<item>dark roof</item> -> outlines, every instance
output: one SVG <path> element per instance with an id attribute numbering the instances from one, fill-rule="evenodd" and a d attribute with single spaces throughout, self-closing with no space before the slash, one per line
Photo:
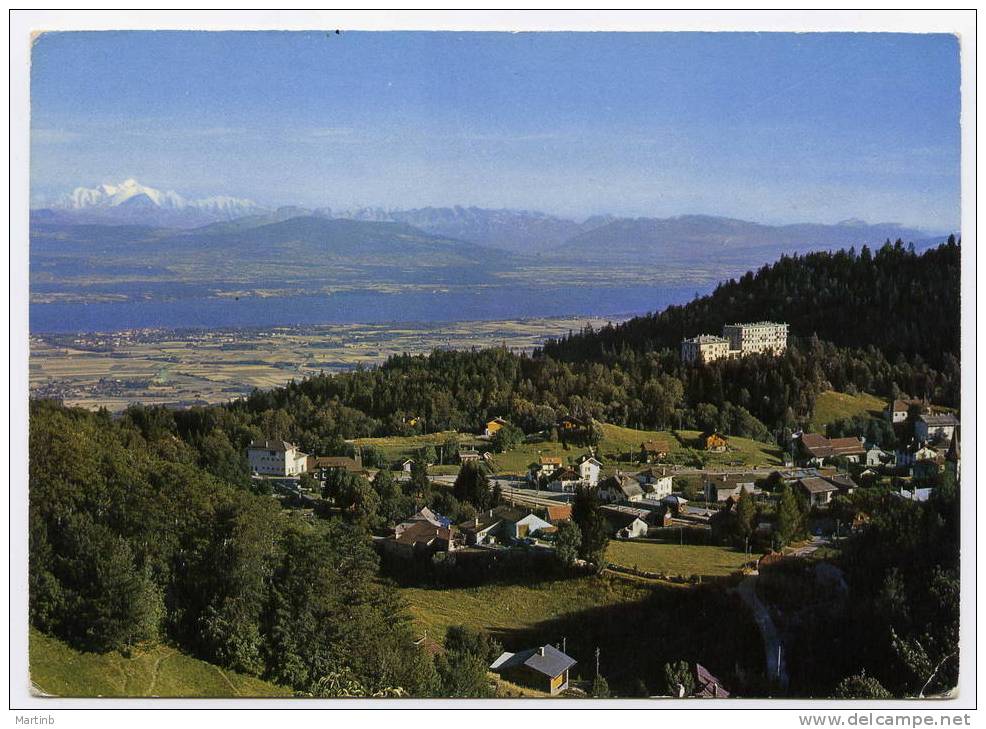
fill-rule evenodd
<path id="1" fill-rule="evenodd" d="M 295 445 L 283 440 L 250 440 L 249 449 L 272 450 L 282 452 L 289 450 L 293 450 L 297 448 Z"/>
<path id="2" fill-rule="evenodd" d="M 627 498 L 644 495 L 640 484 L 636 479 L 624 474 L 617 474 L 608 477 L 599 483 L 598 488 L 601 490 L 613 490 L 623 494 Z"/>
<path id="3" fill-rule="evenodd" d="M 838 491 L 840 488 L 833 483 L 826 479 L 818 477 L 809 477 L 798 480 L 798 483 L 807 491 L 812 494 Z"/>
<path id="4" fill-rule="evenodd" d="M 409 545 L 422 544 L 428 545 L 436 540 L 445 541 L 450 541 L 451 537 L 451 528 L 438 527 L 426 521 L 417 521 L 408 525 L 395 539 L 396 542 Z"/>
<path id="5" fill-rule="evenodd" d="M 339 457 L 321 456 L 315 458 L 315 468 L 341 468 L 353 472 L 358 472 L 363 469 L 353 458 L 347 457 Z"/>
<path id="6" fill-rule="evenodd" d="M 729 692 L 723 688 L 720 680 L 700 664 L 696 663 L 694 669 L 694 675 L 696 688 L 693 695 L 705 698 L 729 698 Z"/>
<path id="7" fill-rule="evenodd" d="M 560 468 L 552 473 L 549 478 L 552 481 L 558 480 L 559 481 L 576 481 L 581 480 L 581 475 L 577 472 L 570 468 Z"/>
<path id="8" fill-rule="evenodd" d="M 835 456 L 856 455 L 861 455 L 865 453 L 863 442 L 857 437 L 850 437 L 830 439 L 820 434 L 810 433 L 803 433 L 800 438 L 802 446 L 809 455 L 818 458 L 823 458 Z"/>
<path id="9" fill-rule="evenodd" d="M 667 447 L 663 444 L 657 442 L 657 441 L 649 440 L 651 441 L 646 441 L 641 444 L 641 450 L 648 452 L 664 453 L 667 451 Z"/>
<path id="10" fill-rule="evenodd" d="M 556 648 L 549 644 L 536 648 L 528 649 L 515 653 L 505 652 L 492 663 L 489 669 L 499 672 L 523 665 L 550 678 L 556 677 L 568 670 L 578 662 L 574 659 Z"/>
<path id="11" fill-rule="evenodd" d="M 930 426 L 944 427 L 956 427 L 959 423 L 958 419 L 951 413 L 946 413 L 944 414 L 924 414 L 919 416 L 919 420 L 920 420 Z"/>
<path id="12" fill-rule="evenodd" d="M 646 523 L 645 517 L 646 512 L 642 515 L 639 510 L 629 508 L 625 509 L 614 506 L 607 505 L 600 507 L 600 512 L 611 526 L 616 529 L 621 529 L 627 527 L 638 519 Z"/>

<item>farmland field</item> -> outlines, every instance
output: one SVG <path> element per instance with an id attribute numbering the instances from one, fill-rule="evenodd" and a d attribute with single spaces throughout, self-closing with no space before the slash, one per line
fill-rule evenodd
<path id="1" fill-rule="evenodd" d="M 611 541 L 607 551 L 607 559 L 612 563 L 619 565 L 667 575 L 695 576 L 716 576 L 727 575 L 737 571 L 751 558 L 741 552 L 729 548 L 717 546 L 683 545 L 634 541 Z"/>

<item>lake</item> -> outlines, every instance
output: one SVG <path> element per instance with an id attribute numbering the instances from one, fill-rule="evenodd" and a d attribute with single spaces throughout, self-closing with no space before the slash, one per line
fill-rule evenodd
<path id="1" fill-rule="evenodd" d="M 689 301 L 695 296 L 710 293 L 715 285 L 668 286 L 628 285 L 614 286 L 501 286 L 463 290 L 428 292 L 413 291 L 389 293 L 366 289 L 329 294 L 231 298 L 202 295 L 171 299 L 89 303 L 31 303 L 30 308 L 30 331 L 40 333 L 106 332 L 140 328 L 222 328 L 355 323 L 410 322 L 439 322 L 567 316 L 609 316 L 644 313 Z"/>

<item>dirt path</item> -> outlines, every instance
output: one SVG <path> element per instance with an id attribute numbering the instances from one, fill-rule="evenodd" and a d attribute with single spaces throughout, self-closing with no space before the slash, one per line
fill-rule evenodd
<path id="1" fill-rule="evenodd" d="M 783 690 L 787 689 L 789 682 L 782 640 L 766 606 L 758 596 L 756 590 L 757 575 L 750 575 L 743 579 L 737 589 L 741 597 L 750 610 L 761 634 L 764 647 L 766 662 L 766 673 L 769 680 L 776 681 Z"/>
<path id="2" fill-rule="evenodd" d="M 166 659 L 174 655 L 175 651 L 168 651 L 170 652 L 160 654 L 155 661 L 152 671 L 152 676 L 151 681 L 145 693 L 149 696 L 154 696 L 153 692 L 160 673 L 160 667 L 162 662 Z"/>

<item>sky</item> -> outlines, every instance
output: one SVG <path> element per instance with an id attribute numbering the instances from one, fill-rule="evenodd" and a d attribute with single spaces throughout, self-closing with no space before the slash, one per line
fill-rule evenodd
<path id="1" fill-rule="evenodd" d="M 723 215 L 768 223 L 833 222 L 851 218 L 901 224 L 937 231 L 958 229 L 960 214 L 959 41 L 950 35 L 890 34 L 693 33 L 159 32 L 52 33 L 36 39 L 32 56 L 32 203 L 42 205 L 75 188 L 132 179 L 193 198 L 227 193 L 269 205 L 417 207 L 460 205 L 537 210 L 579 219 L 602 213 L 634 216 Z"/>

